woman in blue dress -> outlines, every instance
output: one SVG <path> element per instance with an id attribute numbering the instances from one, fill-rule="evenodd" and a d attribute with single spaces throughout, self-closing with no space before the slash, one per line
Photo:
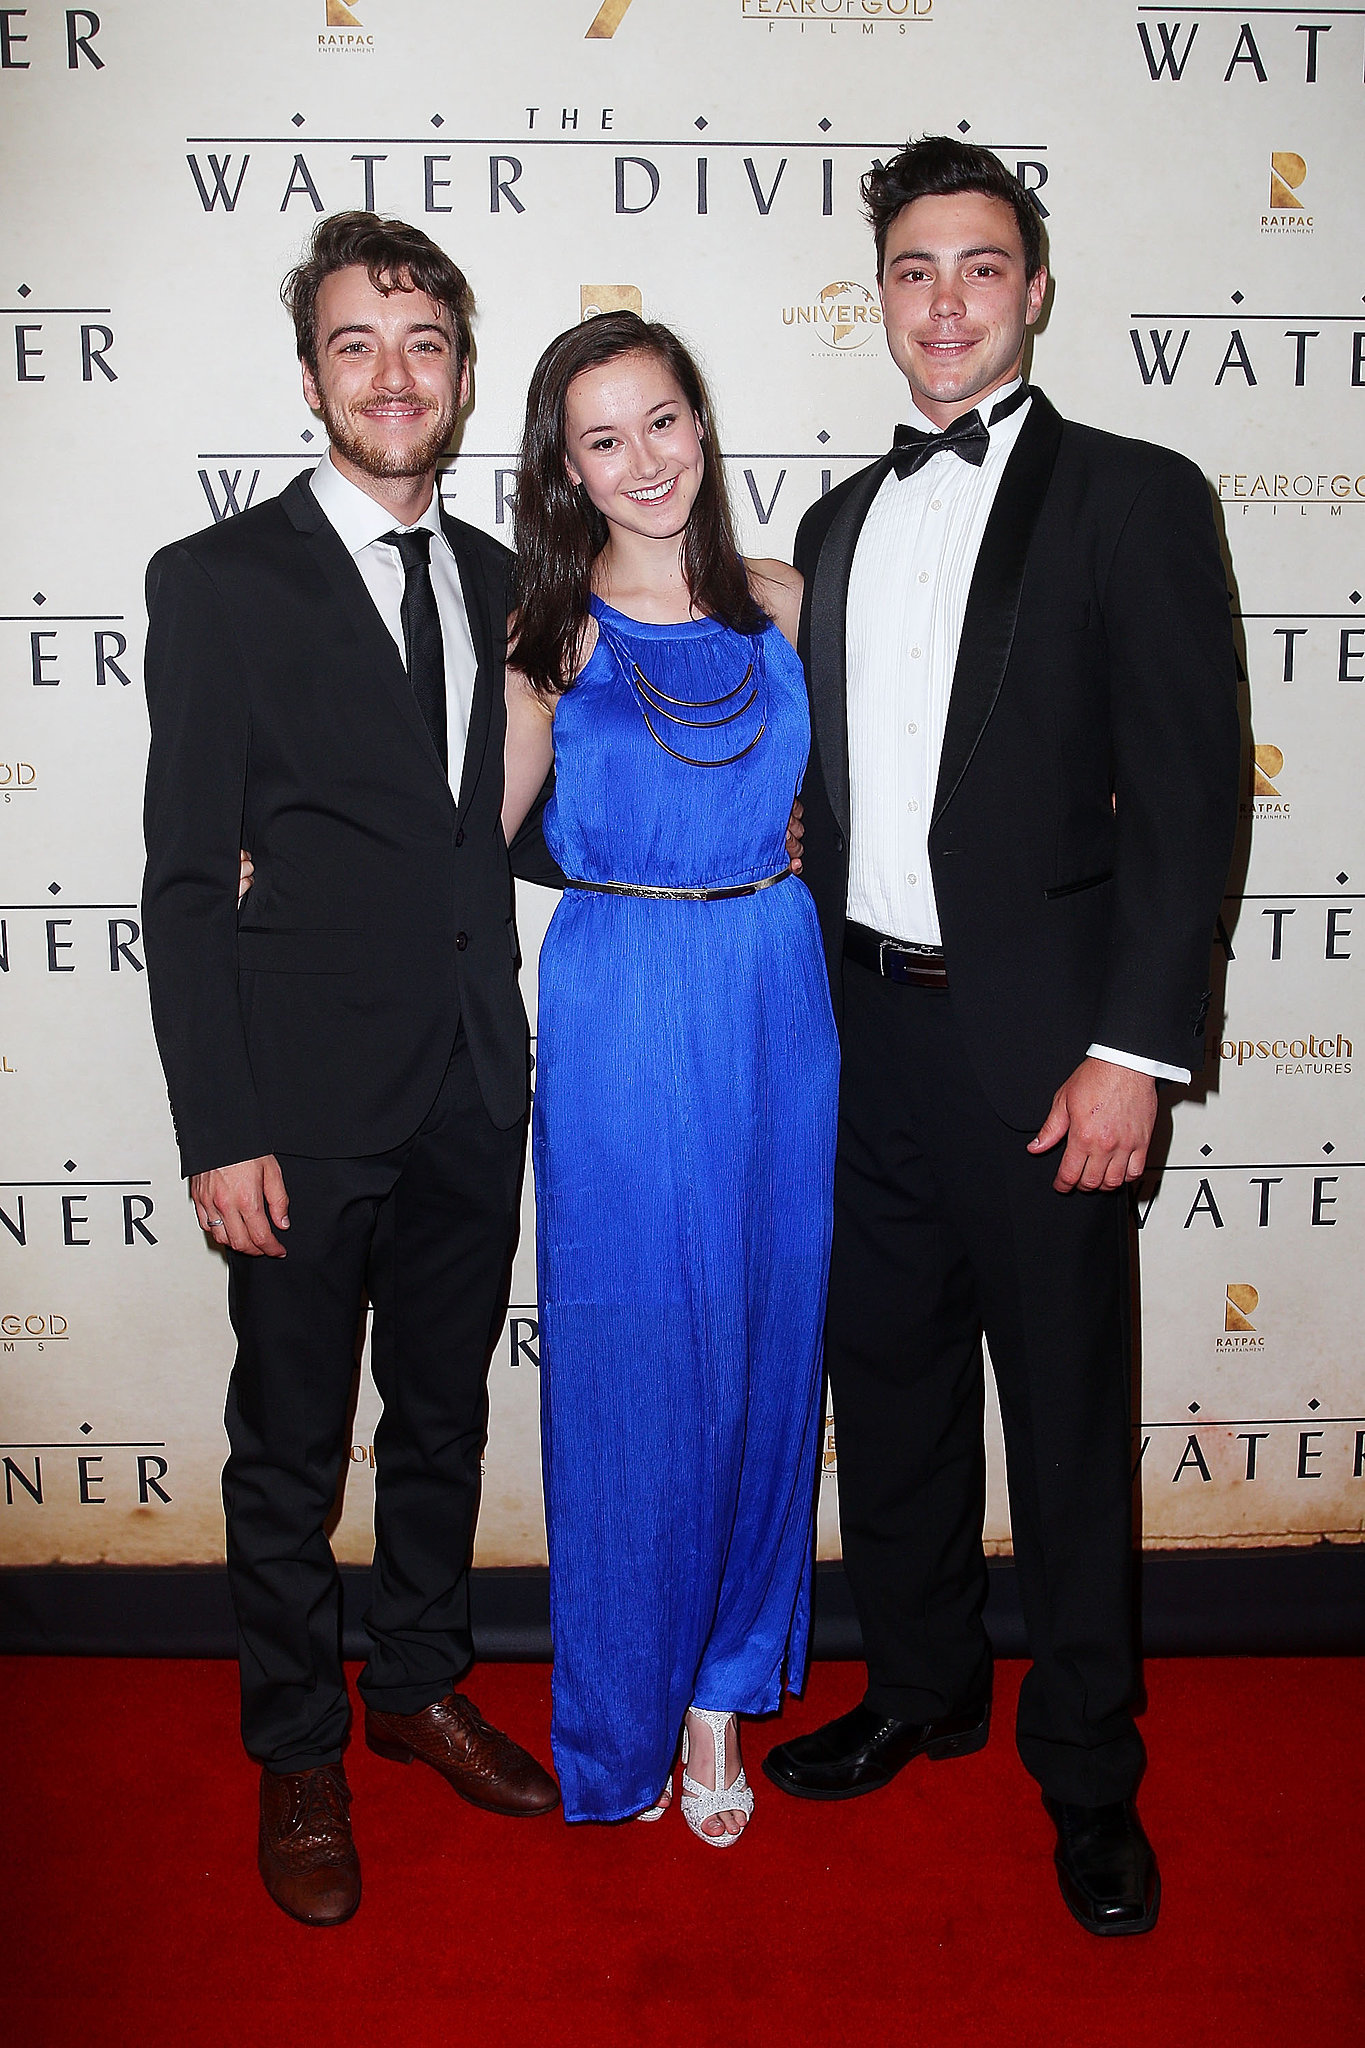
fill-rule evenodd
<path id="1" fill-rule="evenodd" d="M 772 1713 L 806 1660 L 836 1108 L 837 1051 L 814 905 L 787 862 L 784 833 L 809 746 L 806 694 L 794 643 L 801 584 L 788 565 L 739 558 L 704 387 L 690 356 L 669 329 L 616 313 L 568 331 L 545 351 L 531 385 L 517 496 L 518 608 L 510 685 L 505 826 L 510 839 L 555 763 L 544 837 L 570 881 L 542 948 L 533 1151 L 537 1197 L 544 1463 L 554 1645 L 553 1746 L 568 1820 L 654 1818 L 665 1809 L 681 1730 L 684 1815 L 704 1841 L 732 1846 L 753 1809 L 739 1757 L 737 1716 Z"/>

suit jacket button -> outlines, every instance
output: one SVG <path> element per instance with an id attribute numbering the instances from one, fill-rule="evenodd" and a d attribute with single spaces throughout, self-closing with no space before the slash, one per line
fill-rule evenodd
<path id="1" fill-rule="evenodd" d="M 468 942 L 468 935 L 463 931 L 456 933 L 455 942 L 456 950 L 462 952 L 467 948 Z"/>
<path id="2" fill-rule="evenodd" d="M 456 847 L 461 847 L 464 841 L 464 836 L 463 828 L 458 828 L 454 838 L 454 843 Z"/>

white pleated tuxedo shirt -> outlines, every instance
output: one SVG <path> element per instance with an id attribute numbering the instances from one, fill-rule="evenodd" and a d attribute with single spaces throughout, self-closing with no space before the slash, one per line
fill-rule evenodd
<path id="1" fill-rule="evenodd" d="M 850 802 L 848 918 L 889 937 L 937 948 L 942 942 L 928 844 L 949 702 L 970 589 L 984 532 L 1006 464 L 1031 407 L 1029 400 L 990 430 L 989 448 L 979 469 L 946 448 L 904 480 L 891 469 L 870 507 L 858 539 L 850 577 L 847 616 L 847 700 Z M 1159 1078 L 1188 1081 L 1190 1072 L 1113 1048 L 1092 1044 L 1090 1054 Z M 981 415 L 989 422 L 991 409 L 1019 389 L 1019 379 L 992 394 Z M 911 403 L 911 423 L 933 433 L 938 427 Z"/>
<path id="2" fill-rule="evenodd" d="M 354 560 L 369 593 L 406 666 L 406 653 L 401 614 L 405 577 L 397 548 L 382 537 L 394 531 L 429 530 L 434 536 L 430 552 L 430 575 L 442 632 L 446 690 L 448 774 L 453 793 L 458 797 L 477 665 L 457 563 L 441 528 L 439 496 L 435 490 L 425 513 L 409 528 L 335 468 L 328 453 L 315 469 L 310 485 L 315 499 Z"/>

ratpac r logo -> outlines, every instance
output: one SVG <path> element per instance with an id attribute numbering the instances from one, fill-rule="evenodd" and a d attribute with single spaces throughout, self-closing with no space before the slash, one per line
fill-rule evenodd
<path id="1" fill-rule="evenodd" d="M 1282 773 L 1285 758 L 1281 749 L 1273 744 L 1262 744 L 1254 747 L 1253 784 L 1253 798 L 1278 797 L 1280 792 L 1273 778 Z"/>
<path id="2" fill-rule="evenodd" d="M 326 54 L 373 54 L 377 43 L 374 35 L 365 31 L 361 20 L 354 7 L 345 0 L 325 0 L 325 29 L 317 33 L 317 44 L 320 52 Z"/>
<path id="3" fill-rule="evenodd" d="M 1306 160 L 1296 152 L 1278 151 L 1271 154 L 1269 211 L 1261 216 L 1261 230 L 1263 234 L 1292 232 L 1311 233 L 1314 226 L 1314 218 L 1297 194 L 1307 178 Z"/>
<path id="4" fill-rule="evenodd" d="M 603 0 L 585 35 L 585 39 L 611 39 L 621 24 L 631 4 L 631 0 Z"/>
<path id="5" fill-rule="evenodd" d="M 610 285 L 581 285 L 580 290 L 580 318 L 583 323 L 604 314 L 625 311 L 643 317 L 643 302 L 640 288 L 630 284 Z"/>
<path id="6" fill-rule="evenodd" d="M 1299 154 L 1291 152 L 1273 152 L 1271 159 L 1270 190 L 1270 205 L 1272 209 L 1303 211 L 1302 202 L 1293 195 L 1303 183 L 1307 174 L 1307 164 Z"/>
<path id="7" fill-rule="evenodd" d="M 1258 1305 L 1259 1296 L 1256 1287 L 1247 1283 L 1228 1283 L 1226 1288 L 1225 1311 L 1225 1330 L 1229 1332 L 1250 1332 L 1255 1330 L 1255 1325 L 1249 1318 Z"/>

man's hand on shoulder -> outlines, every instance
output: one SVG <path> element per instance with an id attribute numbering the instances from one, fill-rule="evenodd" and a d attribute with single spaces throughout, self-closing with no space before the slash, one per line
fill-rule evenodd
<path id="1" fill-rule="evenodd" d="M 281 1171 L 273 1154 L 192 1175 L 189 1192 L 200 1224 L 215 1242 L 250 1256 L 285 1257 L 285 1249 L 273 1232 L 288 1230 L 288 1199 Z"/>
<path id="2" fill-rule="evenodd" d="M 1052 1184 L 1058 1192 L 1115 1190 L 1143 1174 L 1157 1108 L 1155 1083 L 1149 1076 L 1102 1059 L 1087 1057 L 1055 1094 L 1049 1116 L 1027 1149 L 1036 1154 L 1046 1153 L 1066 1138 L 1066 1148 Z"/>

